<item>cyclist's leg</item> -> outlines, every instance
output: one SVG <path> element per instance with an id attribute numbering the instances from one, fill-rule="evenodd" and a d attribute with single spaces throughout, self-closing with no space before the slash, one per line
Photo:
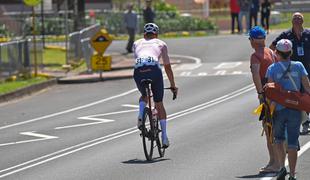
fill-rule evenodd
<path id="1" fill-rule="evenodd" d="M 139 112 L 138 119 L 140 119 L 141 121 L 143 114 L 143 112 L 146 106 L 148 101 L 146 96 L 144 96 L 142 95 L 139 100 Z"/>
<path id="2" fill-rule="evenodd" d="M 168 137 L 167 136 L 166 121 L 167 117 L 166 113 L 162 100 L 163 100 L 164 92 L 164 86 L 162 72 L 158 67 L 158 69 L 154 69 L 154 71 L 152 79 L 153 80 L 152 84 L 152 88 L 153 96 L 156 108 L 158 112 L 158 115 L 161 128 L 162 132 L 162 135 L 163 147 L 168 147 L 169 145 Z"/>
<path id="3" fill-rule="evenodd" d="M 166 119 L 167 119 L 166 112 L 164 107 L 163 102 L 155 102 L 156 110 L 157 108 L 159 120 L 162 132 L 162 136 L 163 144 L 166 144 L 166 146 L 168 142 L 167 141 L 168 137 L 167 136 Z"/>
<path id="4" fill-rule="evenodd" d="M 141 84 L 141 80 L 147 78 L 146 76 L 145 78 L 146 74 L 142 73 L 141 73 L 139 69 L 135 69 L 134 72 L 134 79 L 137 87 L 141 94 L 141 96 L 139 100 L 139 111 L 138 120 L 141 120 L 143 115 L 144 108 L 146 107 L 147 102 L 147 98 L 146 94 L 145 87 L 142 87 Z"/>

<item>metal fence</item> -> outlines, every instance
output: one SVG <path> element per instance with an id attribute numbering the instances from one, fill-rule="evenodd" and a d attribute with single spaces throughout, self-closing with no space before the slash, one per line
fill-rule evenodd
<path id="1" fill-rule="evenodd" d="M 31 73 L 32 68 L 34 64 L 34 57 L 33 44 L 30 39 L 28 40 L 20 40 L 3 43 L 0 44 L 0 80 L 6 79 L 7 78 L 13 75 L 17 75 L 21 73 Z M 38 66 L 42 66 L 42 62 L 43 50 L 42 43 L 38 43 L 37 46 L 37 51 L 36 51 Z"/>
<path id="2" fill-rule="evenodd" d="M 293 0 L 295 1 L 289 0 L 281 0 L 277 2 L 276 3 L 275 1 L 274 8 L 276 11 L 285 12 L 309 12 L 310 10 L 310 0 Z"/>
<path id="3" fill-rule="evenodd" d="M 101 27 L 99 24 L 95 24 L 80 31 L 69 34 L 68 45 L 68 49 L 67 51 L 68 55 L 67 64 L 73 63 L 77 63 L 81 61 L 83 59 L 87 62 L 88 68 L 89 66 L 89 60 L 91 55 L 93 51 L 91 46 L 90 45 L 90 38 L 94 35 L 99 31 Z"/>
<path id="4" fill-rule="evenodd" d="M 30 58 L 28 48 L 28 41 L 24 40 L 20 40 L 22 41 L 16 41 L 5 43 L 0 44 L 0 79 L 4 79 L 5 78 L 13 75 L 25 70 L 25 69 L 30 68 Z"/>

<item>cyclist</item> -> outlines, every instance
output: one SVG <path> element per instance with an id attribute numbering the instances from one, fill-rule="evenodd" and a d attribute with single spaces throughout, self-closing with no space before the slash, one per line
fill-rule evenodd
<path id="1" fill-rule="evenodd" d="M 171 90 L 173 93 L 177 93 L 178 89 L 175 84 L 173 72 L 170 64 L 170 60 L 168 54 L 168 49 L 166 43 L 159 39 L 158 38 L 159 28 L 156 24 L 152 23 L 147 23 L 144 27 L 144 38 L 138 40 L 134 42 L 133 48 L 135 61 L 136 61 L 134 69 L 134 79 L 139 90 L 141 94 L 139 102 L 138 129 L 141 129 L 143 112 L 146 106 L 147 102 L 146 92 L 144 87 L 141 87 L 141 79 L 151 79 L 152 81 L 151 86 L 156 109 L 157 109 L 161 127 L 162 133 L 162 138 L 163 148 L 168 148 L 169 142 L 167 135 L 166 126 L 166 121 L 167 117 L 165 109 L 162 101 L 164 93 L 164 86 L 162 72 L 160 66 L 159 59 L 162 58 L 164 66 L 164 68 L 170 83 Z"/>

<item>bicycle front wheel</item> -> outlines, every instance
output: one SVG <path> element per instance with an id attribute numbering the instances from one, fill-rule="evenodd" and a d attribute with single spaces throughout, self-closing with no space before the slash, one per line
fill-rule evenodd
<path id="1" fill-rule="evenodd" d="M 160 140 L 161 132 L 161 128 L 160 130 L 158 120 L 154 121 L 156 122 L 155 124 L 155 128 L 157 132 L 156 133 L 156 144 L 158 149 L 159 155 L 160 157 L 164 157 L 165 151 L 164 147 L 163 149 L 162 147 L 161 138 Z"/>
<path id="2" fill-rule="evenodd" d="M 147 160 L 150 161 L 152 160 L 154 144 L 154 140 L 155 140 L 153 131 L 154 127 L 152 121 L 152 113 L 150 109 L 146 107 L 144 110 L 142 124 L 142 137 L 144 153 Z"/>

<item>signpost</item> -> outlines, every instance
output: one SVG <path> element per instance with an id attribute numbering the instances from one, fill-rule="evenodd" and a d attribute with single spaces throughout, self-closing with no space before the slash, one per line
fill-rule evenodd
<path id="1" fill-rule="evenodd" d="M 35 74 L 34 72 L 35 77 L 37 76 L 38 72 L 37 66 L 38 68 L 37 59 L 37 54 L 36 43 L 36 39 L 35 32 L 36 34 L 35 17 L 35 11 L 34 7 L 40 4 L 41 2 L 41 0 L 23 0 L 23 2 L 27 5 L 32 7 L 32 26 L 33 42 L 34 54 L 34 58 Z"/>
<path id="2" fill-rule="evenodd" d="M 111 56 L 103 56 L 103 55 L 107 48 L 112 42 L 112 38 L 110 37 L 108 33 L 105 29 L 102 29 L 99 31 L 91 38 L 91 43 L 92 47 L 98 52 L 92 56 L 91 59 L 91 64 L 92 70 L 99 71 L 100 71 L 100 79 L 102 79 L 102 71 L 107 70 L 111 70 L 111 60 L 112 60 Z"/>

